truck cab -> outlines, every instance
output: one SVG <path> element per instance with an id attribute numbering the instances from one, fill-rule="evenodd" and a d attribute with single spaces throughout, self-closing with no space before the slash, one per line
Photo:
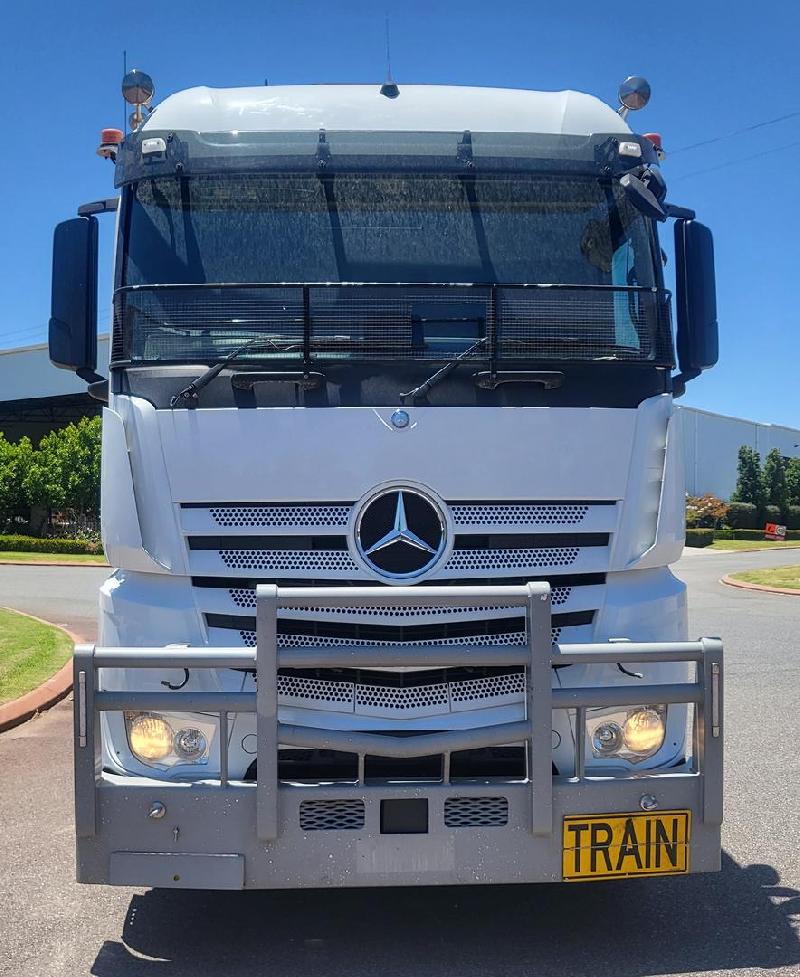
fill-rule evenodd
<path id="1" fill-rule="evenodd" d="M 690 211 L 667 204 L 658 140 L 633 133 L 622 114 L 585 93 L 418 86 L 344 86 L 191 89 L 168 97 L 121 138 L 105 137 L 119 192 L 117 218 L 111 356 L 106 380 L 93 361 L 97 218 L 91 207 L 56 230 L 51 356 L 56 365 L 77 370 L 103 399 L 102 521 L 105 550 L 114 571 L 101 589 L 99 646 L 76 651 L 76 789 L 79 880 L 204 888 L 574 880 L 718 869 L 721 810 L 721 645 L 715 640 L 688 641 L 685 587 L 669 570 L 683 547 L 683 473 L 673 401 L 717 357 L 711 236 Z M 658 224 L 676 220 L 676 295 L 665 288 Z"/>

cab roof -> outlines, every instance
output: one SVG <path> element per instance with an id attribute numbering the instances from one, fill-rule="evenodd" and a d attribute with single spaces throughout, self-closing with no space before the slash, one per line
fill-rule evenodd
<path id="1" fill-rule="evenodd" d="M 399 85 L 399 96 L 391 99 L 381 94 L 377 85 L 314 85 L 225 88 L 195 87 L 169 96 L 155 108 L 142 130 L 186 130 L 200 132 L 308 131 L 323 128 L 330 131 L 485 132 L 547 133 L 589 136 L 594 133 L 630 133 L 630 129 L 617 112 L 594 96 L 574 91 L 549 92 L 498 88 L 422 85 Z"/>

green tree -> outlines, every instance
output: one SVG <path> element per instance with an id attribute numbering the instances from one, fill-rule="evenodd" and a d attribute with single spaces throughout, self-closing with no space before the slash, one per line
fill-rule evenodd
<path id="1" fill-rule="evenodd" d="M 786 466 L 786 481 L 789 504 L 794 505 L 800 505 L 800 458 L 790 458 Z"/>
<path id="2" fill-rule="evenodd" d="M 0 431 L 0 524 L 7 523 L 18 511 L 28 507 L 28 497 L 23 485 L 25 473 L 30 462 L 33 450 L 30 440 L 24 436 L 18 443 L 11 443 Z"/>
<path id="3" fill-rule="evenodd" d="M 764 486 L 761 469 L 760 455 L 754 449 L 746 445 L 742 445 L 738 451 L 737 481 L 735 490 L 730 501 L 750 503 L 756 505 L 760 512 L 765 503 Z"/>
<path id="4" fill-rule="evenodd" d="M 51 432 L 42 438 L 27 467 L 23 482 L 30 504 L 55 509 L 71 508 L 82 514 L 95 514 L 99 511 L 101 422 L 99 417 L 81 419 L 78 423 Z"/>
<path id="5" fill-rule="evenodd" d="M 764 493 L 766 504 L 778 506 L 783 514 L 788 502 L 788 494 L 786 478 L 786 464 L 779 448 L 772 448 L 765 458 L 763 473 Z"/>

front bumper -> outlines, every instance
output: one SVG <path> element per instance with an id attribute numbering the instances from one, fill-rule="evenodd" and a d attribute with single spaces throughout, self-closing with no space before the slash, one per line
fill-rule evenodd
<path id="1" fill-rule="evenodd" d="M 660 810 L 689 811 L 692 827 L 684 869 L 690 872 L 719 870 L 722 811 L 722 644 L 717 640 L 637 644 L 550 645 L 550 586 L 535 582 L 522 587 L 282 589 L 259 586 L 257 602 L 258 639 L 256 649 L 75 649 L 75 781 L 78 881 L 115 884 L 199 888 L 275 888 L 559 881 L 563 877 L 562 820 L 571 815 L 641 814 L 644 796 Z M 462 661 L 466 653 L 473 664 L 524 665 L 527 672 L 526 720 L 502 725 L 403 737 L 285 725 L 277 721 L 277 668 L 443 666 Z M 487 603 L 526 604 L 528 646 L 386 648 L 276 648 L 277 607 L 364 605 L 370 602 L 412 604 L 421 601 L 468 607 Z M 254 785 L 229 780 L 226 749 L 221 751 L 219 780 L 202 784 L 157 783 L 149 779 L 103 775 L 100 763 L 99 715 L 104 711 L 177 709 L 220 713 L 220 742 L 227 743 L 228 713 L 255 712 L 258 750 L 258 779 Z M 691 703 L 695 708 L 692 757 L 683 767 L 611 777 L 586 776 L 583 734 L 587 708 L 632 705 L 644 702 Z M 99 691 L 97 669 L 145 667 L 257 668 L 257 693 Z M 695 682 L 638 686 L 551 688 L 552 664 L 640 663 L 649 661 L 688 662 L 698 666 Z M 278 745 L 349 751 L 358 755 L 360 776 L 356 785 L 292 784 L 277 781 Z M 449 775 L 449 755 L 455 751 L 518 742 L 527 744 L 526 782 L 453 783 Z M 367 784 L 363 775 L 365 756 L 424 757 L 435 752 L 445 755 L 442 783 Z M 573 710 L 577 731 L 575 777 L 558 777 L 551 768 L 552 710 Z"/>

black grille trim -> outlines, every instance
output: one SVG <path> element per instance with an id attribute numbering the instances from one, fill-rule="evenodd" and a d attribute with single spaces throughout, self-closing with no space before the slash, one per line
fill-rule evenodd
<path id="1" fill-rule="evenodd" d="M 313 579 L 283 578 L 265 578 L 211 577 L 195 576 L 191 578 L 192 587 L 213 589 L 248 588 L 254 589 L 259 584 L 273 584 L 283 588 L 299 587 L 364 587 L 364 580 L 345 580 L 317 578 Z M 426 580 L 425 587 L 432 586 L 524 585 L 532 579 L 543 582 L 549 582 L 553 586 L 572 587 L 604 585 L 606 581 L 606 573 L 592 573 L 590 574 L 570 574 L 529 577 L 507 577 L 497 578 L 491 577 L 440 579 Z M 377 580 L 370 586 L 385 586 L 388 593 L 392 586 Z"/>
<path id="2" fill-rule="evenodd" d="M 382 625 L 289 619 L 278 619 L 278 633 L 286 635 L 300 635 L 312 637 L 337 637 L 361 640 L 388 641 L 401 644 L 412 641 L 433 641 L 465 636 L 506 634 L 524 631 L 524 617 L 479 621 L 458 621 L 439 624 L 405 625 Z M 206 613 L 205 617 L 207 626 L 224 629 L 256 631 L 256 616 Z M 595 610 L 586 610 L 552 615 L 552 627 L 558 628 L 591 624 L 594 618 Z"/>
<path id="3" fill-rule="evenodd" d="M 325 536 L 304 535 L 290 536 L 267 535 L 247 536 L 215 536 L 187 536 L 190 550 L 218 551 L 243 550 L 287 550 L 296 551 L 335 550 L 344 551 L 348 549 L 346 537 L 337 535 Z M 519 533 L 497 534 L 456 534 L 455 541 L 455 550 L 508 550 L 530 548 L 543 549 L 569 547 L 590 547 L 607 546 L 609 542 L 609 533 L 570 533 L 523 534 Z"/>
<path id="4" fill-rule="evenodd" d="M 286 536 L 256 535 L 258 536 L 188 536 L 189 550 L 219 551 L 224 550 L 280 550 L 299 551 L 332 550 L 346 551 L 348 547 L 345 536 L 320 536 L 308 535 Z"/>

